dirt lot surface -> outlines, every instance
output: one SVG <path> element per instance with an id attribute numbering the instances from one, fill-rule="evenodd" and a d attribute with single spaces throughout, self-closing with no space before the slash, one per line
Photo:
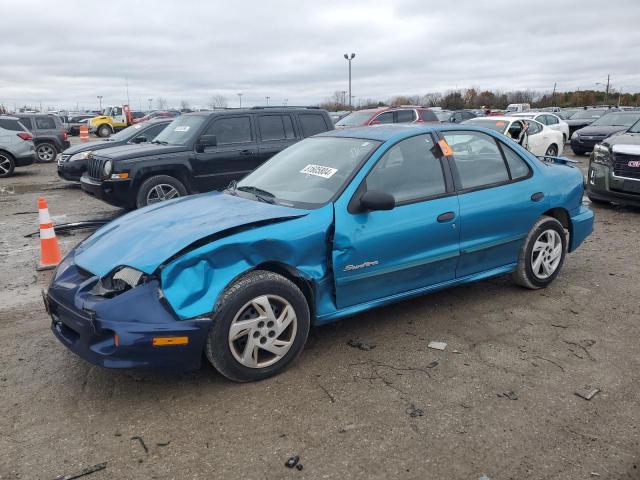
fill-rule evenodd
<path id="1" fill-rule="evenodd" d="M 35 272 L 39 239 L 22 237 L 37 229 L 36 198 L 43 193 L 56 223 L 120 214 L 117 210 L 84 195 L 78 188 L 56 178 L 55 165 L 33 165 L 0 183 L 0 479 L 51 479 L 105 462 L 107 468 L 84 477 L 91 480 L 137 478 L 174 479 L 246 478 L 251 479 L 391 478 L 424 479 L 575 479 L 640 479 L 640 312 L 638 244 L 640 237 L 640 210 L 595 206 L 596 231 L 577 252 L 570 254 L 558 279 L 547 290 L 529 291 L 515 287 L 507 276 L 406 301 L 313 330 L 303 356 L 285 374 L 260 383 L 240 385 L 227 382 L 208 365 L 193 373 L 106 370 L 89 365 L 62 346 L 51 334 L 40 296 L 52 274 Z M 67 251 L 85 235 L 59 236 L 63 251 Z M 290 455 L 299 455 L 304 470 L 288 469 L 283 465 Z M 589 402 L 575 394 L 588 386 L 602 389 Z M 376 347 L 365 351 L 347 345 L 350 339 L 365 341 Z M 448 342 L 444 352 L 426 348 L 431 340 Z"/>

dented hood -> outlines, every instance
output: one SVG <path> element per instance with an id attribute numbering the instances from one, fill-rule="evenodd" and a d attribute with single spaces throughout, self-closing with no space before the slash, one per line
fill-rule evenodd
<path id="1" fill-rule="evenodd" d="M 75 251 L 75 264 L 95 275 L 103 276 L 118 266 L 130 266 L 148 274 L 152 273 L 166 260 L 195 242 L 209 236 L 218 234 L 223 235 L 225 231 L 239 227 L 303 216 L 308 212 L 303 210 L 274 205 L 216 192 L 212 192 L 160 203 L 131 212 L 107 224 L 78 246 Z"/>

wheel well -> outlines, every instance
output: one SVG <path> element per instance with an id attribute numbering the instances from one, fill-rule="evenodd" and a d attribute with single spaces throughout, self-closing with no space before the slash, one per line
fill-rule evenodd
<path id="1" fill-rule="evenodd" d="M 301 290 L 307 301 L 312 320 L 315 318 L 315 295 L 313 285 L 311 281 L 301 276 L 301 275 L 295 268 L 280 262 L 265 262 L 254 267 L 257 270 L 264 270 L 279 274 L 291 281 Z"/>
<path id="2" fill-rule="evenodd" d="M 181 181 L 185 186 L 189 194 L 194 193 L 191 182 L 187 174 L 182 170 L 160 170 L 154 171 L 147 172 L 140 176 L 141 177 L 135 181 L 135 187 L 137 188 L 147 179 L 153 176 L 162 175 L 166 175 L 174 177 Z"/>
<path id="3" fill-rule="evenodd" d="M 570 235 L 572 235 L 572 227 L 570 219 L 568 212 L 563 208 L 557 207 L 546 211 L 543 215 L 549 216 L 554 218 L 560 222 L 566 230 L 568 230 Z"/>
<path id="4" fill-rule="evenodd" d="M 14 155 L 7 151 L 2 149 L 0 149 L 0 154 L 5 155 L 15 160 L 15 159 Z"/>

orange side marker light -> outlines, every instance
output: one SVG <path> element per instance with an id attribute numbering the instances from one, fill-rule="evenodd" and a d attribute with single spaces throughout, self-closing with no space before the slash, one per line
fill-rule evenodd
<path id="1" fill-rule="evenodd" d="M 183 345 L 187 345 L 189 342 L 189 338 L 186 336 L 175 336 L 171 337 L 154 337 L 152 341 L 153 346 L 162 346 Z"/>

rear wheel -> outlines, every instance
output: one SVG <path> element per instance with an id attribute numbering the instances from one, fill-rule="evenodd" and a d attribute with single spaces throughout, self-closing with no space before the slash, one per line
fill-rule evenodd
<path id="1" fill-rule="evenodd" d="M 298 287 L 288 279 L 272 272 L 256 270 L 249 273 L 239 279 L 223 293 L 214 315 L 214 322 L 207 339 L 206 350 L 207 358 L 220 373 L 229 379 L 240 382 L 256 381 L 278 374 L 288 367 L 301 353 L 307 338 L 310 326 L 310 312 L 306 299 Z"/>
<path id="2" fill-rule="evenodd" d="M 98 136 L 105 138 L 110 136 L 112 134 L 112 130 L 110 126 L 105 124 L 101 126 L 100 126 L 97 131 Z"/>
<path id="3" fill-rule="evenodd" d="M 146 179 L 139 188 L 136 200 L 136 205 L 138 209 L 148 205 L 185 196 L 187 195 L 187 190 L 184 184 L 174 177 L 167 175 L 158 175 Z"/>
<path id="4" fill-rule="evenodd" d="M 557 156 L 558 152 L 558 148 L 555 144 L 551 144 L 548 148 L 545 154 L 547 156 Z"/>
<path id="5" fill-rule="evenodd" d="M 36 152 L 38 161 L 45 163 L 49 163 L 55 160 L 57 152 L 56 146 L 49 142 L 39 143 L 36 148 Z"/>
<path id="6" fill-rule="evenodd" d="M 530 231 L 520 251 L 517 269 L 514 275 L 514 281 L 520 286 L 531 289 L 537 289 L 546 287 L 553 281 L 558 274 L 563 264 L 566 250 L 566 237 L 563 225 L 555 218 L 543 215 L 534 225 Z"/>
<path id="7" fill-rule="evenodd" d="M 12 155 L 5 152 L 0 152 L 0 178 L 8 177 L 12 175 L 15 168 L 15 161 Z"/>

